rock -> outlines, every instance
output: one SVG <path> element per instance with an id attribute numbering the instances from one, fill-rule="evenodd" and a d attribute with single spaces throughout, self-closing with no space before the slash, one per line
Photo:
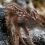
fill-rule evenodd
<path id="1" fill-rule="evenodd" d="M 9 45 L 8 41 L 8 37 L 6 33 L 4 33 L 2 29 L 1 29 L 3 25 L 2 21 L 4 17 L 4 11 L 3 10 L 5 9 L 1 8 L 0 9 L 0 45 Z"/>
<path id="2" fill-rule="evenodd" d="M 42 30 L 38 28 L 35 29 L 30 32 L 33 42 L 37 45 L 45 45 L 45 33 L 44 29 Z"/>

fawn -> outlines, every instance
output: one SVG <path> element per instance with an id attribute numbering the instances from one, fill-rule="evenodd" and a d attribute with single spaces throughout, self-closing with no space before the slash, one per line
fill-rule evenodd
<path id="1" fill-rule="evenodd" d="M 15 3 L 10 3 L 6 6 L 5 7 L 5 20 L 6 26 L 8 30 L 6 31 L 9 31 L 10 35 L 10 39 L 11 43 L 9 44 L 13 45 L 17 45 L 15 43 L 15 35 L 18 35 L 19 37 L 19 38 L 23 44 L 23 45 L 27 45 L 26 44 L 21 35 L 20 28 L 21 26 L 23 28 L 27 36 L 29 43 L 29 45 L 33 45 L 32 39 L 29 37 L 29 32 L 26 28 L 27 26 L 26 25 L 29 20 L 33 18 L 30 16 L 31 15 L 27 13 L 26 10 L 21 7 Z"/>

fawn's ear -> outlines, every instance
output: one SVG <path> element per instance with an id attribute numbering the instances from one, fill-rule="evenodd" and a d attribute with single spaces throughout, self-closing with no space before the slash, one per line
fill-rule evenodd
<path id="1" fill-rule="evenodd" d="M 33 9 L 29 12 L 31 12 L 31 15 L 34 20 L 36 20 L 38 14 L 36 10 L 34 9 Z"/>

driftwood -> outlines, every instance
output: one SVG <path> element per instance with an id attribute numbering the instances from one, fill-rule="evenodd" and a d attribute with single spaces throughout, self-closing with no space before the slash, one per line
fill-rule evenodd
<path id="1" fill-rule="evenodd" d="M 8 4 L 5 8 L 5 20 L 8 33 L 9 31 L 10 37 L 10 45 L 19 45 L 14 43 L 17 41 L 16 38 L 17 40 L 16 36 L 18 36 L 19 40 L 18 38 L 18 42 L 20 40 L 21 41 L 23 45 L 27 45 L 23 39 L 21 35 L 20 28 L 21 26 L 23 28 L 27 36 L 27 38 L 29 42 L 28 41 L 29 45 L 33 45 L 33 43 L 31 37 L 29 37 L 29 33 L 27 29 L 26 28 L 27 26 L 26 25 L 28 21 L 33 17 L 29 16 L 31 15 L 27 13 L 25 9 L 22 8 L 15 3 L 12 3 Z"/>

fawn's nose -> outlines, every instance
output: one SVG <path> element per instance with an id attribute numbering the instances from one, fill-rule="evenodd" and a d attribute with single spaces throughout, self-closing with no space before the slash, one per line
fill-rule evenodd
<path id="1" fill-rule="evenodd" d="M 29 4 L 29 0 L 26 0 L 26 4 Z"/>

